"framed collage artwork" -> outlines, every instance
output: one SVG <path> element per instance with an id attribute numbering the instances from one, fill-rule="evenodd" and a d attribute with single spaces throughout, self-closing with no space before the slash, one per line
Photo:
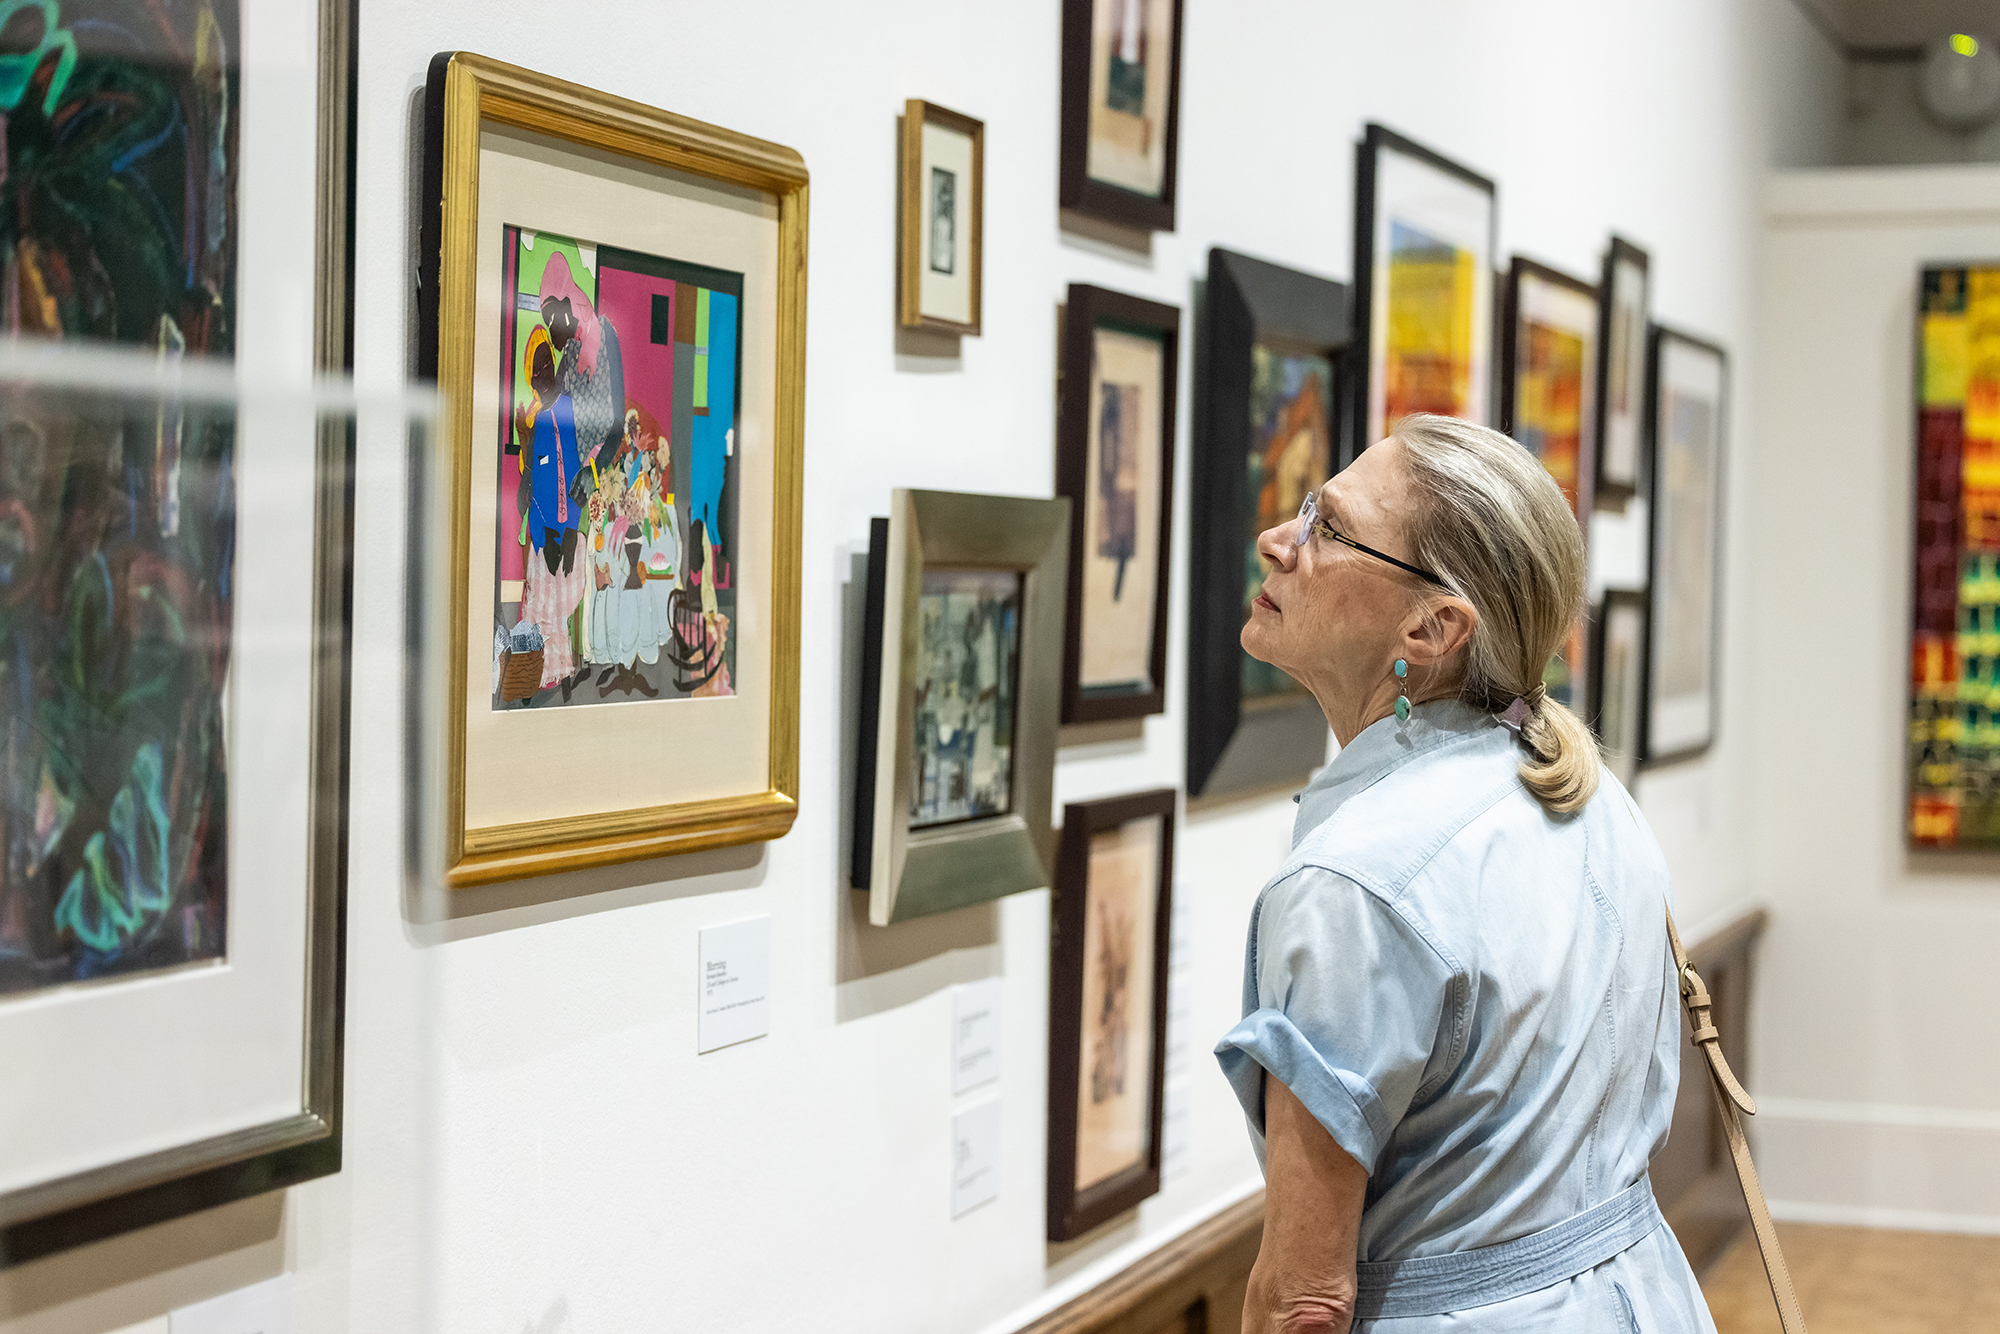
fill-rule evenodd
<path id="1" fill-rule="evenodd" d="M 1653 333 L 1649 440 L 1652 464 L 1649 543 L 1651 575 L 1643 754 L 1648 765 L 1692 757 L 1705 751 L 1713 741 L 1720 710 L 1718 675 L 1721 625 L 1722 511 L 1725 424 L 1727 411 L 1727 354 L 1717 345 L 1670 328 L 1656 326 Z"/>
<path id="2" fill-rule="evenodd" d="M 1343 415 L 1342 372 L 1350 346 L 1348 290 L 1345 285 L 1218 248 L 1211 250 L 1198 348 L 1192 478 L 1187 784 L 1190 796 L 1218 796 L 1281 784 L 1302 785 L 1327 756 L 1327 726 L 1317 704 L 1301 684 L 1274 666 L 1252 658 L 1241 647 L 1240 634 L 1266 572 L 1256 545 L 1260 532 L 1294 518 L 1303 499 L 1335 471 Z"/>
<path id="3" fill-rule="evenodd" d="M 1180 313 L 1177 308 L 1092 286 L 1071 283 L 1065 308 L 1057 435 L 1056 490 L 1072 503 L 1062 716 L 1065 724 L 1142 716 L 1164 711 L 1176 392 Z"/>
<path id="4" fill-rule="evenodd" d="M 2000 848 L 2000 483 L 2000 431 L 1988 405 L 2000 401 L 2000 263 L 1928 265 L 1921 274 L 1916 417 L 1916 494 L 1913 615 L 1907 749 L 1907 837 L 1915 847 Z"/>
<path id="5" fill-rule="evenodd" d="M 1047 1218 L 1050 1241 L 1070 1240 L 1159 1191 L 1161 1176 L 1176 792 L 1161 788 L 1113 799 L 1066 804 L 1051 919 Z"/>
<path id="6" fill-rule="evenodd" d="M 879 926 L 1047 886 L 1052 863 L 1051 802 L 1061 699 L 1064 609 L 1072 511 L 1070 501 L 897 489 L 889 516 L 872 522 L 867 576 L 850 885 L 870 895 L 870 921 Z"/>
<path id="7" fill-rule="evenodd" d="M 1397 419 L 1411 412 L 1431 412 L 1491 425 L 1493 419 L 1497 188 L 1491 180 L 1380 125 L 1370 123 L 1357 153 L 1355 293 L 1359 365 L 1359 386 L 1354 401 L 1356 452 L 1382 438 Z"/>
<path id="8" fill-rule="evenodd" d="M 341 374 L 351 362 L 350 135 L 354 8 L 247 0 L 86 0 L 13 9 L 40 22 L 0 89 L 8 206 L 0 230 L 21 335 L 0 352 L 0 544 L 8 554 L 4 771 L 6 863 L 0 878 L 0 1065 L 17 1097 L 0 1099 L 0 1268 L 338 1171 L 341 1167 L 352 509 L 352 405 L 302 390 L 289 397 L 264 387 Z"/>
<path id="9" fill-rule="evenodd" d="M 1127 227 L 1161 231 L 1174 230 L 1175 218 L 1183 0 L 1063 0 L 1059 207 Z"/>
<path id="10" fill-rule="evenodd" d="M 1594 503 L 1618 506 L 1638 491 L 1644 469 L 1645 407 L 1649 313 L 1650 258 L 1644 250 L 1614 235 L 1606 252 L 1598 291 L 1599 311 L 1598 338 L 1602 353 L 1597 362 Z"/>
<path id="11" fill-rule="evenodd" d="M 427 91 L 425 265 L 420 347 L 449 404 L 440 565 L 446 573 L 443 865 L 447 884 L 460 886 L 780 837 L 796 817 L 799 537 L 807 172 L 790 150 L 464 52 L 436 57 Z M 678 763 L 608 767 L 589 757 L 629 751 L 640 736 L 647 753 L 684 757 Z"/>
<path id="12" fill-rule="evenodd" d="M 1534 453 L 1562 490 L 1588 547 L 1595 457 L 1598 332 L 1597 291 L 1591 284 L 1517 255 L 1507 277 L 1501 358 L 1501 429 Z M 1589 641 L 1585 617 L 1579 616 L 1561 653 L 1549 663 L 1543 680 L 1550 696 L 1587 721 L 1591 717 Z"/>
<path id="13" fill-rule="evenodd" d="M 900 125 L 898 309 L 900 326 L 950 335 L 978 335 L 982 316 L 984 123 L 919 99 L 908 99 Z"/>

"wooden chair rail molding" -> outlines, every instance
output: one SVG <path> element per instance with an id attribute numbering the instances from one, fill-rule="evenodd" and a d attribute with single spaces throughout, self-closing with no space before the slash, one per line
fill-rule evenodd
<path id="1" fill-rule="evenodd" d="M 1240 1327 L 1244 1289 L 1261 1241 L 1265 1199 L 1261 1190 L 1207 1220 L 1021 1330 L 1017 1334 L 1234 1334 Z M 1682 1077 L 1669 1140 L 1650 1166 L 1655 1195 L 1697 1273 L 1717 1259 L 1748 1223 L 1699 1054 L 1688 1041 L 1683 1018 Z M 1744 915 L 1689 947 L 1689 957 L 1715 997 L 1714 1017 L 1733 1068 L 1748 1082 L 1747 1013 L 1754 950 L 1768 919 L 1761 908 Z"/>
<path id="2" fill-rule="evenodd" d="M 1262 1190 L 1225 1209 L 1018 1332 L 1026 1334 L 1227 1334 L 1240 1330 L 1244 1288 L 1261 1242 L 1265 1194 Z"/>

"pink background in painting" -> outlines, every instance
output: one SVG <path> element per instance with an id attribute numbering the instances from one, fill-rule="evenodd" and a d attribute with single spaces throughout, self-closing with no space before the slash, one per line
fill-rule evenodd
<path id="1" fill-rule="evenodd" d="M 628 401 L 635 401 L 652 414 L 673 449 L 681 443 L 671 440 L 674 397 L 672 345 L 651 342 L 652 300 L 657 293 L 675 301 L 674 281 L 601 266 L 598 273 L 598 308 L 600 316 L 609 319 L 618 335 Z"/>

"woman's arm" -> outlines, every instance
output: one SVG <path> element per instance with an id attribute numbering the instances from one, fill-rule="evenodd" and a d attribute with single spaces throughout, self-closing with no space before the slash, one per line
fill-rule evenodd
<path id="1" fill-rule="evenodd" d="M 1243 1334 L 1347 1334 L 1353 1318 L 1358 1231 L 1369 1173 L 1341 1148 L 1285 1084 L 1265 1075 L 1266 1212 L 1260 1252 L 1250 1274 L 1244 1310 Z"/>

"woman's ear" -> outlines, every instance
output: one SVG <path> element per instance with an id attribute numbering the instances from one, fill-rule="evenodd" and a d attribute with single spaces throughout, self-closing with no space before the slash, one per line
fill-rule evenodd
<path id="1" fill-rule="evenodd" d="M 1414 615 L 1405 627 L 1404 636 L 1408 652 L 1404 655 L 1418 665 L 1435 666 L 1448 661 L 1469 643 L 1478 622 L 1478 613 L 1471 603 L 1461 598 L 1446 596 L 1431 604 L 1427 612 Z"/>

